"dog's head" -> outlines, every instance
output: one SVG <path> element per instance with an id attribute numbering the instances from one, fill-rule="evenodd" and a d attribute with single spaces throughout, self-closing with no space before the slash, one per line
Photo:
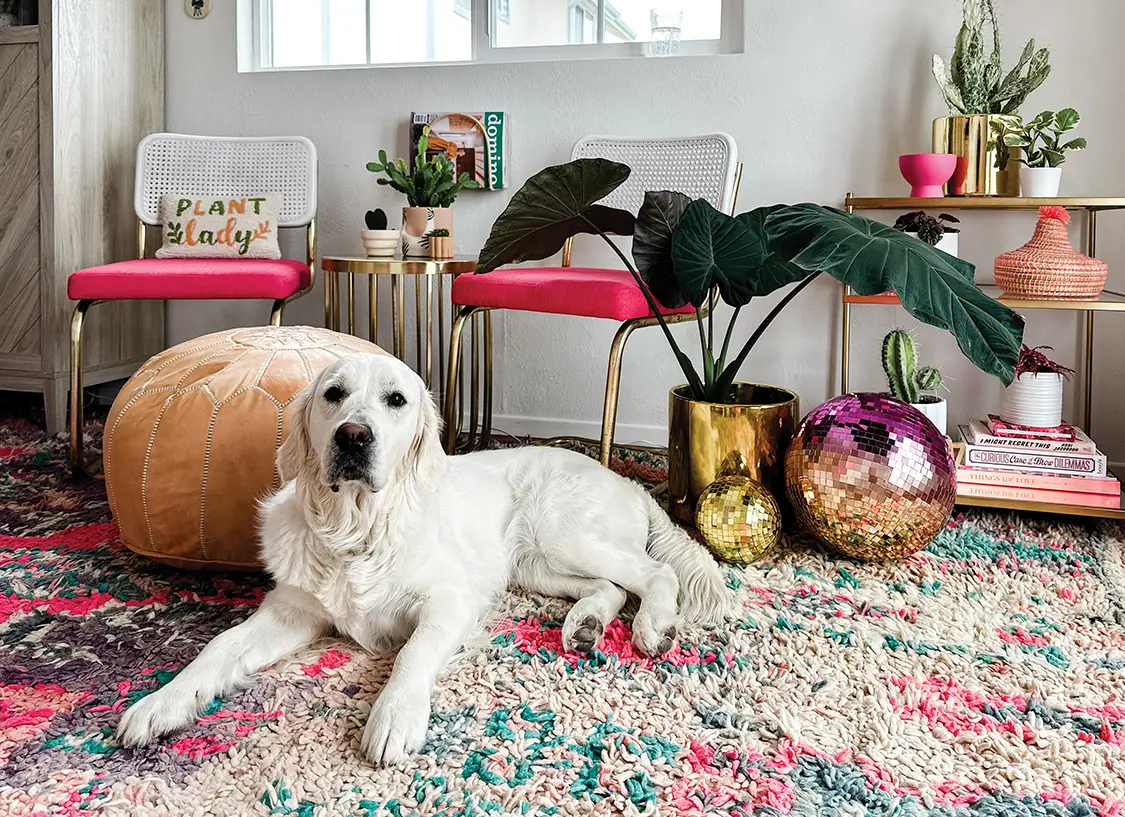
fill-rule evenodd
<path id="1" fill-rule="evenodd" d="M 323 370 L 294 400 L 289 407 L 290 434 L 278 453 L 278 465 L 283 480 L 304 479 L 317 481 L 335 491 L 342 485 L 351 482 L 377 492 L 396 482 L 413 476 L 430 485 L 443 470 L 446 459 L 439 440 L 441 423 L 432 398 L 420 377 L 399 360 L 388 355 L 357 355 L 340 360 Z"/>

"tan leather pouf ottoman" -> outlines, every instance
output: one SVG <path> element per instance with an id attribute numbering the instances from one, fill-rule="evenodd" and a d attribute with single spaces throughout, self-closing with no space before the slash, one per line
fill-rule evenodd
<path id="1" fill-rule="evenodd" d="M 341 357 L 357 353 L 381 353 L 379 347 L 355 337 L 317 328 L 268 326 L 225 331 L 191 340 L 154 356 L 127 383 L 114 402 L 105 427 L 103 459 L 110 506 L 124 542 L 133 552 L 179 567 L 224 569 L 257 567 L 257 501 L 280 485 L 275 463 L 276 452 L 288 432 L 285 406 L 317 373 Z"/>

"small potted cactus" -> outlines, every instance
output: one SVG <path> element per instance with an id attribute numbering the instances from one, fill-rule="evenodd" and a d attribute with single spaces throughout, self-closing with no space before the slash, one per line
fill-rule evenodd
<path id="1" fill-rule="evenodd" d="M 400 234 L 399 230 L 388 229 L 388 217 L 382 209 L 377 208 L 365 214 L 366 229 L 360 231 L 360 236 L 367 257 L 393 257 L 398 245 Z"/>
<path id="2" fill-rule="evenodd" d="M 448 229 L 441 228 L 437 228 L 430 231 L 428 235 L 430 255 L 431 259 L 449 259 L 454 257 L 453 239 Z"/>
<path id="3" fill-rule="evenodd" d="M 942 387 L 943 379 L 940 369 L 930 366 L 917 367 L 917 348 L 913 337 L 905 330 L 892 330 L 884 339 L 882 353 L 882 363 L 889 382 L 890 392 L 893 397 L 908 403 L 921 412 L 945 435 L 947 426 L 947 402 L 933 393 Z"/>

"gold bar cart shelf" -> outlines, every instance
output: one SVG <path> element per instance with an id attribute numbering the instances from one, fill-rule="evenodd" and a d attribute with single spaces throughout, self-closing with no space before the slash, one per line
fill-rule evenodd
<path id="1" fill-rule="evenodd" d="M 858 210 L 911 210 L 924 209 L 1010 211 L 1034 211 L 1043 206 L 1057 206 L 1086 213 L 1086 255 L 1096 257 L 1097 212 L 1125 210 L 1125 198 L 1083 197 L 1039 198 L 984 196 L 929 198 L 899 197 L 856 197 L 849 193 L 845 198 L 845 208 L 849 213 Z M 978 285 L 982 291 L 1015 310 L 1061 310 L 1085 313 L 1085 340 L 1082 365 L 1084 384 L 1084 428 L 1089 433 L 1092 419 L 1092 367 L 1094 344 L 1094 315 L 1099 312 L 1125 312 L 1125 294 L 1107 290 L 1093 301 L 1008 299 L 1002 297 L 999 288 L 993 285 Z M 958 496 L 957 505 L 1027 512 L 1034 512 L 1085 517 L 1125 520 L 1125 491 L 1122 492 L 1122 508 L 1102 508 L 1068 505 L 1046 502 Z M 859 296 L 845 286 L 842 293 L 841 366 L 841 392 L 848 392 L 851 309 L 853 305 L 899 305 L 899 299 L 895 294 Z"/>

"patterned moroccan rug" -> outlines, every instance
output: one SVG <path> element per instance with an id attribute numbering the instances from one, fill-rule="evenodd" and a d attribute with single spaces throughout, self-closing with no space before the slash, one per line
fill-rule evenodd
<path id="1" fill-rule="evenodd" d="M 742 612 L 719 628 L 688 630 L 670 654 L 654 662 L 632 651 L 628 622 L 613 625 L 603 650 L 585 659 L 561 652 L 560 624 L 568 605 L 559 600 L 512 593 L 487 643 L 440 681 L 425 751 L 410 768 L 375 769 L 359 757 L 358 742 L 369 707 L 388 675 L 392 656 L 364 654 L 344 640 L 327 640 L 262 674 L 254 686 L 211 704 L 195 726 L 148 751 L 123 751 L 111 736 L 123 709 L 173 677 L 213 635 L 248 616 L 268 583 L 261 577 L 202 576 L 161 568 L 131 556 L 119 544 L 100 482 L 69 480 L 60 441 L 46 439 L 30 422 L 6 420 L 0 431 L 0 813 L 24 815 L 466 815 L 653 814 L 676 815 L 1022 815 L 1121 815 L 1125 813 L 1125 576 L 1118 529 L 988 514 L 959 515 L 926 551 L 902 563 L 876 566 L 835 558 L 802 541 L 790 541 L 770 562 L 726 573 Z M 657 479 L 659 463 L 629 462 L 626 467 L 637 478 Z"/>

